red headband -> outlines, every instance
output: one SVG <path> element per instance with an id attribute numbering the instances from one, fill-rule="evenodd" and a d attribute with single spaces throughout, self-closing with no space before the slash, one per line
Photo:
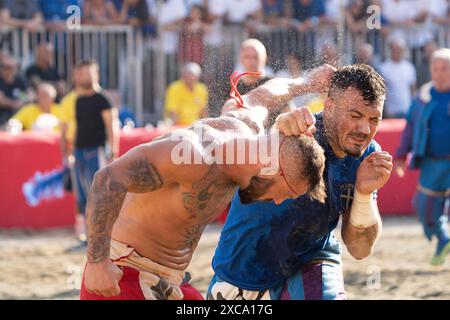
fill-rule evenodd
<path id="1" fill-rule="evenodd" d="M 230 97 L 235 100 L 237 107 L 241 108 L 245 108 L 243 99 L 237 88 L 238 83 L 240 78 L 243 76 L 248 75 L 255 76 L 259 76 L 263 73 L 261 72 L 257 72 L 259 73 L 253 72 L 247 72 L 241 73 L 237 72 L 233 72 L 230 77 L 230 84 L 231 88 Z"/>

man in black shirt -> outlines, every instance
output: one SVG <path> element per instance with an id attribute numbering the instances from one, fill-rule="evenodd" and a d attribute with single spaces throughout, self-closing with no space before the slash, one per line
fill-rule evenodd
<path id="1" fill-rule="evenodd" d="M 35 63 L 27 68 L 26 73 L 26 77 L 28 81 L 33 87 L 33 88 L 37 88 L 38 84 L 44 81 L 50 83 L 57 88 L 59 98 L 64 95 L 65 84 L 55 67 L 52 65 L 53 59 L 54 49 L 52 43 L 42 43 L 37 47 L 36 52 Z"/>
<path id="2" fill-rule="evenodd" d="M 5 125 L 10 117 L 17 111 L 19 110 L 21 106 L 28 102 L 29 98 L 27 91 L 27 87 L 24 81 L 17 76 L 17 63 L 12 57 L 5 55 L 0 60 L 0 126 Z"/>
<path id="3" fill-rule="evenodd" d="M 99 82 L 99 66 L 95 61 L 90 60 L 81 62 L 76 66 L 79 77 L 80 90 L 76 103 L 76 125 L 75 148 L 74 153 L 75 157 L 76 189 L 76 195 L 79 215 L 78 220 L 78 227 L 84 226 L 84 217 L 87 198 L 95 173 L 102 167 L 113 160 L 118 156 L 119 138 L 119 129 L 117 112 L 102 92 Z M 82 233 L 80 231 L 80 237 L 83 242 Z"/>

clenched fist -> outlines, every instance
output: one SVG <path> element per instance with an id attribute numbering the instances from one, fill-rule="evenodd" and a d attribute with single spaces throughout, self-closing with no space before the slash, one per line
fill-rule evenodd
<path id="1" fill-rule="evenodd" d="M 287 136 L 295 135 L 308 134 L 313 134 L 316 130 L 314 125 L 316 120 L 310 110 L 306 107 L 300 107 L 300 108 L 283 114 L 278 117 L 276 121 L 275 126 L 280 132 Z"/>
<path id="2" fill-rule="evenodd" d="M 84 274 L 84 284 L 87 291 L 91 293 L 108 297 L 116 296 L 120 295 L 120 291 L 119 282 L 123 275 L 123 271 L 109 259 L 106 259 L 100 262 L 94 263 L 87 262 Z"/>
<path id="3" fill-rule="evenodd" d="M 364 159 L 360 165 L 357 172 L 356 183 L 356 188 L 360 194 L 369 194 L 382 187 L 386 183 L 390 176 L 393 166 L 393 160 L 392 156 L 388 153 L 384 151 L 374 152 Z"/>

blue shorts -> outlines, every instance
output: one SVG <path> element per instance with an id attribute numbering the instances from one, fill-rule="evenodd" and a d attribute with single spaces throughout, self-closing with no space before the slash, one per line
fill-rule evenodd
<path id="1" fill-rule="evenodd" d="M 326 261 L 317 261 L 308 264 L 295 274 L 289 278 L 280 286 L 259 291 L 244 290 L 234 286 L 222 280 L 215 275 L 211 281 L 208 289 L 207 300 L 342 300 L 346 299 L 346 293 L 344 289 L 343 275 L 341 265 L 338 263 Z"/>
<path id="2" fill-rule="evenodd" d="M 447 224 L 450 211 L 450 160 L 436 160 L 425 158 L 421 161 L 419 183 L 416 194 L 413 200 L 413 205 L 422 225 L 426 236 L 428 240 L 432 240 L 433 236 L 437 236 L 438 239 L 446 238 L 450 237 Z"/>
<path id="3" fill-rule="evenodd" d="M 78 208 L 78 212 L 84 214 L 86 209 L 87 198 L 96 172 L 106 164 L 104 148 L 102 147 L 75 149 L 75 164 L 74 168 L 75 176 L 75 194 Z"/>

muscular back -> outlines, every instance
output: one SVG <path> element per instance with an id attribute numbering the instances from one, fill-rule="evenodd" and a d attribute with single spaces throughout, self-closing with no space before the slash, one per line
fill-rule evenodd
<path id="1" fill-rule="evenodd" d="M 205 134 L 214 139 L 223 140 L 225 130 L 228 136 L 233 135 L 239 136 L 253 134 L 248 126 L 239 120 L 226 117 L 215 119 L 205 119 L 200 121 L 193 127 L 170 133 L 148 144 L 140 151 L 132 156 L 134 160 L 129 164 L 128 173 L 131 179 L 146 181 L 154 191 L 142 193 L 127 192 L 117 220 L 113 227 L 112 238 L 131 245 L 141 254 L 165 266 L 178 269 L 185 269 L 189 263 L 193 252 L 206 225 L 217 217 L 226 207 L 230 201 L 237 187 L 236 183 L 224 174 L 218 164 L 185 164 L 175 165 L 167 157 L 168 150 L 174 146 L 173 135 L 183 135 L 184 139 L 193 147 L 193 153 L 202 153 L 205 143 L 199 133 Z M 157 164 L 162 160 L 151 161 L 164 155 L 166 159 L 165 163 Z"/>

